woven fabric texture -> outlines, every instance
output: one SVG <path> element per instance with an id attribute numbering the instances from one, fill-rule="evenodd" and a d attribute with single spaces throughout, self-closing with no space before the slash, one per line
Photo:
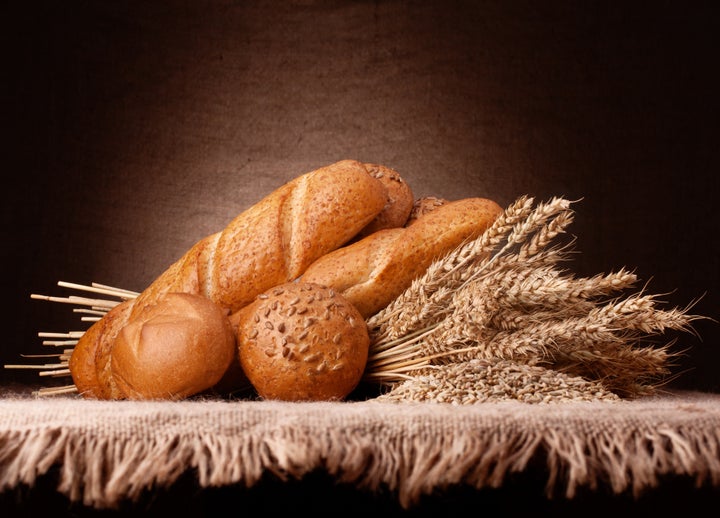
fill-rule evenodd
<path id="1" fill-rule="evenodd" d="M 428 403 L 393 403 L 376 401 L 292 403 L 265 401 L 198 400 L 175 402 L 90 401 L 74 397 L 41 398 L 5 393 L 0 402 L 0 492 L 24 484 L 32 486 L 47 471 L 56 467 L 60 474 L 57 490 L 71 499 L 99 509 L 138 499 L 144 491 L 169 486 L 183 473 L 194 472 L 201 487 L 219 486 L 241 482 L 251 487 L 268 471 L 282 478 L 300 478 L 314 470 L 325 470 L 338 480 L 371 490 L 381 488 L 395 492 L 402 506 L 411 508 L 423 495 L 458 483 L 478 488 L 502 486 L 505 477 L 524 469 L 532 458 L 544 458 L 547 466 L 547 492 L 571 498 L 583 486 L 640 494 L 646 488 L 656 487 L 665 475 L 689 476 L 699 485 L 720 485 L 720 394 L 685 392 L 634 400 L 532 404 L 513 401 L 467 405 Z"/>

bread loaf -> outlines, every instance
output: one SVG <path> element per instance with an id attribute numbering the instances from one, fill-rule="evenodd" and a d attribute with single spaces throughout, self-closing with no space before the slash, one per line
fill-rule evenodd
<path id="1" fill-rule="evenodd" d="M 117 399 L 124 396 L 112 378 L 111 357 L 109 353 L 121 329 L 140 316 L 144 309 L 155 304 L 166 294 L 172 292 L 196 294 L 207 298 L 226 312 L 235 312 L 251 302 L 256 295 L 276 285 L 295 279 L 316 259 L 344 244 L 378 215 L 387 206 L 388 194 L 384 185 L 369 174 L 364 164 L 354 160 L 344 160 L 299 176 L 280 187 L 232 220 L 225 229 L 201 240 L 157 278 L 136 298 L 121 304 L 92 326 L 78 341 L 70 361 L 70 370 L 79 392 L 88 397 Z"/>
<path id="2" fill-rule="evenodd" d="M 413 208 L 414 202 L 413 190 L 396 170 L 380 164 L 365 164 L 365 165 L 370 175 L 379 180 L 386 187 L 388 195 L 387 203 L 381 212 L 355 236 L 353 240 L 358 240 L 379 230 L 404 226 Z"/>
<path id="3" fill-rule="evenodd" d="M 110 366 L 112 378 L 122 393 L 129 399 L 182 399 L 209 389 L 219 382 L 235 358 L 235 336 L 227 314 L 218 306 L 204 296 L 186 293 L 167 293 L 154 304 L 144 308 L 140 314 L 121 329 L 110 352 L 111 358 Z"/>
<path id="4" fill-rule="evenodd" d="M 410 285 L 413 280 L 423 274 L 433 261 L 444 255 L 465 241 L 479 236 L 502 212 L 502 208 L 494 201 L 483 198 L 468 198 L 441 204 L 406 227 L 381 230 L 361 240 L 324 255 L 309 266 L 300 279 L 304 282 L 320 284 L 332 288 L 349 300 L 360 312 L 364 318 L 368 318 L 387 305 Z"/>
<path id="5" fill-rule="evenodd" d="M 280 187 L 232 220 L 225 229 L 200 241 L 142 292 L 134 304 L 133 315 L 161 293 L 170 291 L 200 293 L 231 312 L 236 311 L 253 300 L 256 295 L 276 285 L 297 278 L 313 261 L 347 242 L 380 213 L 387 203 L 387 191 L 383 184 L 368 174 L 364 164 L 353 160 L 344 160 L 300 176 Z"/>
<path id="6" fill-rule="evenodd" d="M 327 287 L 309 283 L 293 282 L 278 286 L 261 295 L 254 301 L 232 316 L 233 323 L 237 325 L 238 356 L 243 370 L 259 395 L 264 398 L 294 401 L 340 400 L 346 397 L 361 380 L 367 360 L 370 340 L 366 323 L 356 308 L 343 297 Z"/>
<path id="7" fill-rule="evenodd" d="M 449 200 L 432 196 L 424 196 L 414 201 L 409 215 L 404 226 L 408 226 L 415 222 L 418 218 L 447 203 Z"/>

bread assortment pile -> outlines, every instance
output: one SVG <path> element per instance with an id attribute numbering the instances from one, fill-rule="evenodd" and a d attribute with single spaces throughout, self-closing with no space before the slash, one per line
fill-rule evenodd
<path id="1" fill-rule="evenodd" d="M 411 188 L 397 171 L 382 165 L 343 160 L 299 176 L 275 190 L 236 217 L 223 230 L 201 239 L 136 297 L 118 304 L 84 333 L 73 350 L 68 364 L 75 385 L 83 397 L 102 399 L 181 399 L 208 391 L 225 392 L 250 384 L 261 398 L 296 401 L 343 400 L 354 390 L 362 378 L 370 341 L 366 320 L 403 292 L 436 259 L 483 232 L 502 212 L 501 206 L 487 198 L 470 198 L 452 201 L 431 197 L 415 199 Z"/>

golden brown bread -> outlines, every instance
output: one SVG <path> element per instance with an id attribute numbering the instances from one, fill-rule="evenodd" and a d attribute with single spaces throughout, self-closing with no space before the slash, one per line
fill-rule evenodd
<path id="1" fill-rule="evenodd" d="M 75 387 L 83 397 L 95 399 L 119 399 L 124 397 L 112 380 L 109 366 L 112 341 L 108 338 L 113 336 L 125 325 L 132 306 L 132 300 L 126 300 L 108 311 L 105 316 L 90 327 L 83 335 L 73 349 L 69 362 L 69 367 Z"/>
<path id="2" fill-rule="evenodd" d="M 218 305 L 223 311 L 234 312 L 251 302 L 256 295 L 274 286 L 297 278 L 314 260 L 344 244 L 378 215 L 387 204 L 388 196 L 385 186 L 369 174 L 364 164 L 354 160 L 344 160 L 304 174 L 281 186 L 231 221 L 225 229 L 201 240 L 164 272 L 137 297 L 120 305 L 92 326 L 80 339 L 72 355 L 70 369 L 76 387 L 84 396 L 105 399 L 116 399 L 125 397 L 113 379 L 110 352 L 121 329 L 140 315 L 146 307 L 153 305 L 167 293 L 176 292 L 202 295 Z"/>
<path id="3" fill-rule="evenodd" d="M 330 288 L 309 283 L 293 282 L 278 286 L 261 295 L 253 302 L 232 316 L 233 323 L 237 325 L 238 356 L 244 372 L 260 396 L 266 399 L 297 401 L 342 400 L 355 388 L 361 379 L 366 365 L 370 340 L 366 323 L 358 311 L 350 302 Z"/>
<path id="4" fill-rule="evenodd" d="M 233 313 L 253 300 L 256 295 L 276 285 L 297 278 L 314 260 L 344 244 L 379 214 L 387 203 L 387 191 L 383 184 L 370 176 L 362 163 L 352 160 L 344 160 L 299 176 L 280 187 L 232 220 L 225 229 L 200 241 L 142 292 L 136 300 L 133 314 L 161 293 L 170 291 L 200 293 Z"/>
<path id="5" fill-rule="evenodd" d="M 379 230 L 404 226 L 409 217 L 414 204 L 414 196 L 411 188 L 398 172 L 393 169 L 383 165 L 366 163 L 365 165 L 370 175 L 377 179 L 385 185 L 388 195 L 387 204 L 379 214 L 355 236 L 354 240 L 358 240 Z"/>
<path id="6" fill-rule="evenodd" d="M 399 295 L 436 260 L 465 241 L 479 236 L 502 212 L 502 208 L 494 201 L 483 198 L 467 198 L 445 203 L 424 215 L 408 227 L 381 230 L 359 241 L 338 249 L 325 255 L 310 265 L 300 279 L 304 282 L 315 283 L 331 287 L 348 299 L 360 312 L 364 318 L 368 318 L 384 307 Z"/>
<path id="7" fill-rule="evenodd" d="M 226 312 L 203 295 L 184 293 L 167 293 L 154 304 L 145 307 L 139 315 L 122 328 L 110 351 L 110 365 L 112 378 L 119 389 L 128 399 L 182 399 L 209 389 L 221 380 L 235 357 L 235 336 Z"/>
<path id="8" fill-rule="evenodd" d="M 437 208 L 449 202 L 446 199 L 433 196 L 426 196 L 417 199 L 413 203 L 410 214 L 408 217 L 404 226 L 408 226 L 415 222 L 419 218 Z"/>
<path id="9" fill-rule="evenodd" d="M 111 310 L 86 332 L 87 339 L 79 340 L 68 362 L 77 391 L 86 398 L 103 399 L 146 399 L 151 398 L 176 399 L 206 390 L 215 384 L 236 358 L 234 335 L 227 314 L 205 297 L 192 294 L 169 293 L 162 296 L 153 304 L 147 307 L 134 319 L 124 324 L 131 307 L 131 301 L 125 301 Z M 123 324 L 116 339 L 112 341 L 102 339 L 102 334 L 119 324 Z"/>

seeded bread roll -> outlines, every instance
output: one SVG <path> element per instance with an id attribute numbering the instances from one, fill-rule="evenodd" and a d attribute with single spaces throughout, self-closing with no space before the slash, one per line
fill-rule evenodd
<path id="1" fill-rule="evenodd" d="M 304 282 L 316 283 L 332 288 L 349 300 L 360 312 L 364 318 L 368 318 L 387 305 L 409 287 L 412 281 L 424 273 L 433 261 L 440 258 L 465 241 L 479 236 L 502 212 L 502 208 L 494 201 L 483 198 L 467 198 L 446 203 L 432 210 L 407 227 L 381 230 L 361 240 L 326 254 L 310 265 L 300 279 Z"/>
<path id="2" fill-rule="evenodd" d="M 129 399 L 162 399 L 173 400 L 182 399 L 209 389 L 219 382 L 235 358 L 235 337 L 227 313 L 207 298 L 199 295 L 186 293 L 168 293 L 151 306 L 144 307 L 141 313 L 121 330 L 110 352 L 111 359 L 110 364 L 112 378 L 122 393 Z"/>
<path id="3" fill-rule="evenodd" d="M 365 321 L 355 307 L 343 297 L 327 287 L 314 284 L 297 282 L 280 285 L 259 296 L 250 304 L 230 318 L 235 326 L 240 364 L 247 377 L 262 398 L 293 401 L 343 400 L 357 386 L 362 377 L 368 357 L 369 335 Z"/>
<path id="4" fill-rule="evenodd" d="M 110 351 L 121 329 L 138 317 L 146 307 L 154 305 L 167 293 L 174 292 L 197 294 L 206 297 L 226 311 L 235 312 L 252 301 L 256 295 L 274 286 L 297 278 L 314 260 L 346 243 L 377 216 L 388 203 L 387 188 L 370 174 L 363 163 L 353 160 L 344 160 L 304 174 L 283 185 L 237 216 L 222 230 L 199 241 L 146 288 L 137 298 L 129 300 L 94 324 L 79 340 L 72 354 L 70 370 L 79 393 L 91 398 L 118 399 L 123 397 L 110 376 Z"/>
<path id="5" fill-rule="evenodd" d="M 364 163 L 368 173 L 385 185 L 388 195 L 387 203 L 382 211 L 365 227 L 355 236 L 354 240 L 358 240 L 379 230 L 405 226 L 414 204 L 414 196 L 411 188 L 398 172 L 391 168 L 378 164 Z"/>

